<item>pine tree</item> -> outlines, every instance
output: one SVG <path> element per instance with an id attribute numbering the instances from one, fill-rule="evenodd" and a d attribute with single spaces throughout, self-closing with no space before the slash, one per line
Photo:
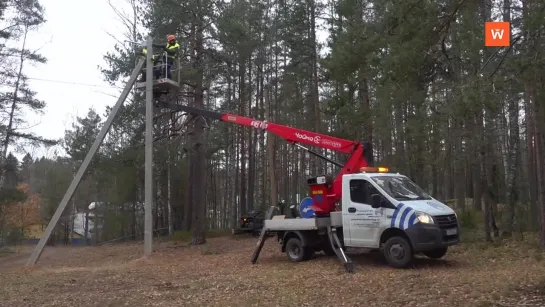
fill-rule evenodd
<path id="1" fill-rule="evenodd" d="M 14 58 L 14 60 L 6 60 L 2 72 L 3 84 L 10 89 L 0 93 L 0 109 L 4 115 L 0 124 L 1 147 L 0 152 L 0 166 L 5 164 L 9 146 L 14 145 L 18 148 L 22 148 L 26 145 L 54 145 L 56 142 L 25 131 L 25 112 L 30 112 L 42 113 L 46 103 L 35 97 L 36 93 L 29 88 L 28 79 L 24 72 L 25 65 L 45 63 L 46 59 L 35 51 L 30 50 L 27 46 L 27 36 L 30 32 L 35 30 L 45 22 L 43 8 L 37 0 L 18 0 L 11 2 L 14 16 L 10 22 L 12 23 L 5 35 L 15 44 L 19 47 L 12 47 L 6 46 L 1 49 L 3 54 Z M 4 185 L 4 175 L 3 170 L 0 174 L 0 190 Z"/>

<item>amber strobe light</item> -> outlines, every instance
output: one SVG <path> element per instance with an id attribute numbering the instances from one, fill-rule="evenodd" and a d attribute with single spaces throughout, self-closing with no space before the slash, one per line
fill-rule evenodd
<path id="1" fill-rule="evenodd" d="M 359 169 L 361 172 L 376 173 L 383 173 L 388 172 L 388 168 L 384 167 L 363 167 Z"/>

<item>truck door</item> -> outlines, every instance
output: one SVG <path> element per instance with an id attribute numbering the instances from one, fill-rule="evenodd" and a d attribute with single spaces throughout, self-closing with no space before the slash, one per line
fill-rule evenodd
<path id="1" fill-rule="evenodd" d="M 349 228 L 348 232 L 350 237 L 349 244 L 354 247 L 364 247 L 375 248 L 379 247 L 380 224 L 382 217 L 383 208 L 372 208 L 370 195 L 377 192 L 374 186 L 365 179 L 351 179 L 349 183 L 350 187 L 350 199 L 347 210 L 343 212 L 343 218 L 344 222 Z"/>

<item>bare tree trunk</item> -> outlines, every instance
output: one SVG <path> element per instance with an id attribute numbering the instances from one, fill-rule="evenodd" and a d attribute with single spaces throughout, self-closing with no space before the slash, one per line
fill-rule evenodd
<path id="1" fill-rule="evenodd" d="M 246 129 L 243 127 L 239 127 L 240 135 L 240 193 L 239 195 L 240 199 L 239 206 L 240 214 L 245 214 L 247 210 L 247 190 L 246 167 Z M 250 102 L 247 100 L 246 87 L 246 57 L 240 54 L 239 59 L 239 104 L 240 115 L 247 116 L 246 108 L 246 104 Z"/>
<path id="2" fill-rule="evenodd" d="M 191 244 L 197 245 L 206 243 L 205 235 L 206 221 L 206 207 L 205 203 L 206 199 L 205 157 L 206 153 L 204 141 L 204 133 L 205 121 L 201 116 L 194 120 L 193 129 L 190 139 L 190 155 L 192 155 L 190 170 L 191 178 L 189 182 L 191 193 L 191 204 L 192 209 L 191 230 Z M 195 96 L 194 103 L 194 107 L 200 108 L 204 108 L 203 91 L 203 65 L 202 61 L 204 53 L 204 45 L 202 11 L 203 7 L 197 7 L 199 15 L 195 25 L 195 33 L 194 50 L 195 54 L 194 61 L 194 69 L 197 70 L 194 90 Z"/>
<path id="3" fill-rule="evenodd" d="M 545 117 L 541 112 L 545 112 L 540 105 L 540 101 L 537 100 L 536 86 L 534 82 L 531 86 L 531 97 L 534 108 L 533 116 L 534 132 L 535 130 L 534 141 L 534 156 L 536 160 L 537 188 L 537 203 L 540 210 L 540 246 L 545 250 L 545 173 L 545 165 L 543 165 L 544 157 L 543 159 L 545 153 L 543 149 L 544 144 L 544 140 L 542 132 L 544 126 L 541 122 Z"/>
<path id="4" fill-rule="evenodd" d="M 492 242 L 491 231 L 490 223 L 492 214 L 491 212 L 492 210 L 490 198 L 489 187 L 489 179 L 487 167 L 488 162 L 486 151 L 482 150 L 480 154 L 481 154 L 481 168 L 483 177 L 482 178 L 484 190 L 483 196 L 484 200 L 484 224 L 485 240 L 488 242 Z"/>
<path id="5" fill-rule="evenodd" d="M 250 210 L 254 209 L 254 203 L 256 180 L 255 172 L 256 160 L 256 153 L 257 137 L 258 131 L 255 129 L 250 129 L 248 139 L 248 168 L 247 203 L 247 209 Z M 257 102 L 255 107 L 253 107 L 252 96 L 252 89 L 249 85 L 249 90 L 250 94 L 248 96 L 249 113 L 248 113 L 250 117 L 255 118 L 257 117 Z M 251 57 L 249 57 L 249 80 L 250 86 L 252 79 L 251 74 L 252 68 L 251 61 Z M 259 92 L 259 81 L 257 84 L 257 92 Z"/>
<path id="6" fill-rule="evenodd" d="M 235 175 L 235 182 L 233 192 L 232 190 L 233 196 L 233 201 L 231 205 L 232 207 L 232 222 L 235 227 L 238 220 L 238 216 L 243 213 L 240 210 L 240 187 L 241 181 L 240 174 L 238 166 L 240 162 L 240 144 L 242 139 L 240 135 L 240 127 L 237 127 L 234 129 L 235 133 L 235 144 L 234 149 L 235 159 L 234 157 L 235 162 L 233 167 L 233 171 Z"/>
<path id="7" fill-rule="evenodd" d="M 275 149 L 275 136 L 271 133 L 267 131 L 267 145 L 268 163 L 268 167 L 270 179 L 270 206 L 276 206 L 278 202 L 278 193 L 276 176 Z M 266 102 L 265 103 L 267 110 L 267 118 L 272 118 L 273 109 L 271 106 L 269 98 L 269 92 L 267 88 L 264 93 Z"/>
<path id="8" fill-rule="evenodd" d="M 461 209 L 465 209 L 465 180 L 464 163 L 463 159 L 464 153 L 462 148 L 463 136 L 465 128 L 462 119 L 458 118 L 455 118 L 455 131 L 457 131 L 457 135 L 455 139 L 455 159 L 454 163 L 455 175 L 455 189 L 456 207 Z"/>
<path id="9" fill-rule="evenodd" d="M 514 234 L 516 225 L 516 206 L 518 199 L 518 189 L 517 185 L 519 169 L 518 162 L 520 157 L 518 147 L 519 149 L 519 128 L 518 121 L 519 117 L 518 102 L 516 98 L 509 95 L 508 94 L 507 99 L 509 127 L 509 133 L 507 149 L 506 186 L 507 198 L 507 203 L 509 207 L 508 218 L 508 224 L 506 228 L 507 232 Z M 503 0 L 503 19 L 506 23 L 511 21 L 510 14 L 510 10 L 511 0 Z"/>
<path id="10" fill-rule="evenodd" d="M 172 213 L 172 181 L 171 170 L 173 162 L 171 150 L 169 145 L 168 149 L 168 161 L 169 161 L 167 166 L 167 195 L 168 217 L 168 231 L 169 235 L 173 235 L 174 231 Z"/>

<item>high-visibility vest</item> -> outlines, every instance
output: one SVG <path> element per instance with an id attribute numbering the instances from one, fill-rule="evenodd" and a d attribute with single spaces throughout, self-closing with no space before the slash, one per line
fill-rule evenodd
<path id="1" fill-rule="evenodd" d="M 152 54 L 151 56 L 151 60 L 155 62 L 155 61 L 157 58 L 157 54 Z M 148 49 L 147 48 L 143 48 L 145 49 L 142 49 L 142 53 L 145 55 L 149 54 L 148 53 Z"/>
<path id="2" fill-rule="evenodd" d="M 142 53 L 145 55 L 147 55 L 147 48 L 143 48 Z M 155 60 L 156 59 L 156 55 L 154 53 L 152 56 L 152 60 Z"/>
<path id="3" fill-rule="evenodd" d="M 181 47 L 180 46 L 177 42 L 173 45 L 169 45 L 167 42 L 166 48 L 169 50 L 177 50 Z M 174 59 L 178 57 L 176 53 L 175 55 L 172 56 L 170 55 L 167 56 Z"/>

